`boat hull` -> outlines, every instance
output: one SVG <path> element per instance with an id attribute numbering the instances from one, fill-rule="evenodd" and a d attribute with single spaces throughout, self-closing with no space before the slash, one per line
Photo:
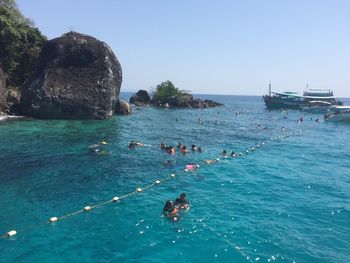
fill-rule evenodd
<path id="1" fill-rule="evenodd" d="M 282 98 L 271 96 L 266 96 L 268 95 L 264 96 L 263 95 L 263 99 L 267 108 L 270 109 L 297 109 L 299 110 L 304 106 L 302 101 L 297 101 L 294 99 L 286 98 Z"/>
<path id="2" fill-rule="evenodd" d="M 350 112 L 348 112 L 344 113 L 330 114 L 325 116 L 325 121 L 338 122 L 350 122 Z"/>

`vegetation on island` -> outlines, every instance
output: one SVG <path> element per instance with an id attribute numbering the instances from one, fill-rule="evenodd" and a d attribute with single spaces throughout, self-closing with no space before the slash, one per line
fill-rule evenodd
<path id="1" fill-rule="evenodd" d="M 16 0 L 0 0 L 0 66 L 3 70 L 7 79 L 7 85 L 10 86 L 21 87 L 26 79 L 32 74 L 35 69 L 37 59 L 43 45 L 48 39 L 41 33 L 38 28 L 34 26 L 33 22 L 23 16 L 20 12 L 15 1 Z"/>
<path id="2" fill-rule="evenodd" d="M 174 98 L 179 99 L 183 98 L 184 97 L 190 96 L 190 94 L 176 87 L 175 86 L 171 81 L 167 80 L 156 86 L 156 89 L 153 95 L 152 101 L 158 101 L 162 103 L 165 103 Z"/>

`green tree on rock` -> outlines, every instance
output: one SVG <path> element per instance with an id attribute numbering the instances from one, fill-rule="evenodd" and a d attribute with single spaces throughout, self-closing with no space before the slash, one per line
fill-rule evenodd
<path id="1" fill-rule="evenodd" d="M 179 98 L 185 95 L 188 95 L 185 92 L 174 86 L 174 85 L 171 81 L 167 80 L 156 86 L 156 90 L 153 96 L 153 101 L 159 101 L 164 103 L 165 102 L 172 98 L 176 97 Z"/>
<path id="2" fill-rule="evenodd" d="M 32 22 L 21 14 L 14 0 L 0 0 L 0 66 L 6 74 L 7 80 L 7 84 L 11 86 L 22 86 L 24 82 L 31 74 L 35 68 L 37 58 L 43 45 L 47 41 L 46 37 L 41 34 L 38 28 L 35 27 Z"/>

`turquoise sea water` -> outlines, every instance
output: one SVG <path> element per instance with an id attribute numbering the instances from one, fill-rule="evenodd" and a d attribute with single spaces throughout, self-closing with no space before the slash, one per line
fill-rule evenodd
<path id="1" fill-rule="evenodd" d="M 293 110 L 284 115 L 281 111 L 266 111 L 260 97 L 218 96 L 201 96 L 222 102 L 226 107 L 204 110 L 189 109 L 167 110 L 148 107 L 134 110 L 132 116 L 115 116 L 111 120 L 99 121 L 29 120 L 0 123 L 0 234 L 16 228 L 18 234 L 12 238 L 0 238 L 0 262 L 294 262 L 350 262 L 350 125 L 345 123 L 323 123 L 309 128 L 320 115 L 305 114 Z M 168 178 L 171 173 L 176 173 L 176 177 L 115 203 L 110 203 L 88 212 L 84 212 L 54 223 L 46 223 L 50 217 L 64 215 L 103 201 L 135 191 L 135 187 L 143 187 L 157 180 Z M 174 199 L 182 192 L 187 193 L 192 208 L 181 216 L 183 220 L 173 223 L 162 217 L 162 208 L 165 200 Z M 202 146 L 203 153 L 191 152 L 186 155 L 176 152 L 173 158 L 159 150 L 159 142 L 175 145 L 179 141 L 188 146 L 194 144 Z M 220 150 L 242 152 L 275 137 L 303 129 L 302 133 L 270 142 L 238 159 L 222 158 Z M 88 146 L 105 140 L 107 155 L 97 155 L 91 152 Z M 130 151 L 127 147 L 130 140 L 139 140 L 147 146 Z M 195 172 L 182 172 L 188 162 L 198 163 L 201 167 Z M 217 158 L 221 160 L 212 165 L 205 165 L 203 160 Z M 176 165 L 169 167 L 163 163 L 170 159 L 176 160 Z M 296 120 L 304 114 L 304 122 L 298 124 Z M 257 129 L 258 124 L 268 129 Z"/>

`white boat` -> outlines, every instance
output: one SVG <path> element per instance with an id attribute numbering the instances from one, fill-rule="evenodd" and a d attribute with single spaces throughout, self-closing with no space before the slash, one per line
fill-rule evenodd
<path id="1" fill-rule="evenodd" d="M 331 106 L 333 107 L 329 107 L 328 110 L 329 111 L 324 117 L 325 121 L 344 122 L 350 122 L 350 106 Z"/>

